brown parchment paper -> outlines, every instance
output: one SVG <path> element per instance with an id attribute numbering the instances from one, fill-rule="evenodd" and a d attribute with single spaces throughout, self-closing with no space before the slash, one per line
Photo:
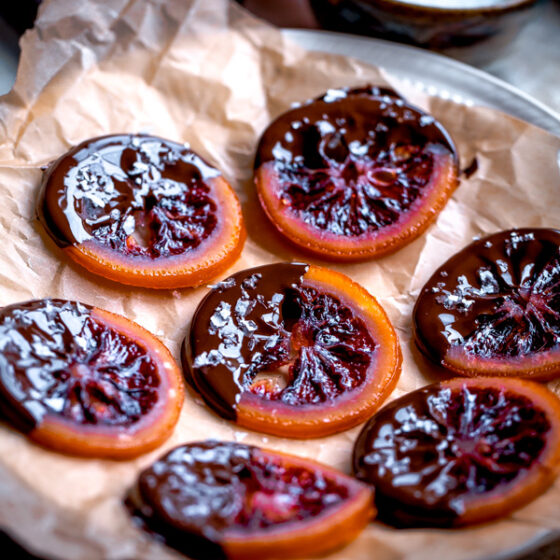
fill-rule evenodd
<path id="1" fill-rule="evenodd" d="M 281 32 L 253 18 L 233 3 L 222 0 L 52 0 L 43 6 L 35 29 L 23 36 L 21 61 L 14 91 L 0 99 L 0 304 L 50 296 L 80 300 L 128 316 L 159 336 L 176 356 L 195 307 L 207 290 L 150 291 L 121 286 L 94 276 L 69 262 L 46 236 L 33 217 L 42 166 L 87 137 L 118 132 L 148 132 L 186 143 L 221 169 L 240 195 L 249 235 L 241 258 L 229 272 L 280 260 L 311 260 L 278 236 L 259 208 L 251 183 L 252 160 L 257 139 L 269 121 L 296 101 L 307 99 L 333 87 L 388 82 L 442 121 L 459 145 L 463 168 L 476 156 L 479 170 L 462 184 L 429 232 L 391 257 L 359 264 L 331 265 L 354 278 L 380 299 L 398 330 L 404 354 L 403 374 L 393 397 L 438 379 L 438 372 L 427 369 L 410 342 L 411 308 L 420 288 L 438 265 L 475 237 L 515 226 L 560 226 L 559 138 L 492 110 L 462 106 L 402 88 L 389 74 L 350 59 L 305 51 L 283 39 Z M 160 449 L 131 462 L 71 459 L 39 448 L 6 426 L 0 426 L 0 525 L 40 555 L 74 560 L 97 559 L 172 559 L 180 556 L 147 538 L 133 526 L 120 502 L 141 468 L 178 443 L 212 437 L 252 443 L 319 459 L 349 473 L 351 449 L 359 428 L 325 439 L 298 441 L 269 437 L 243 430 L 209 412 L 194 394 L 188 394 L 175 435 Z M 372 523 L 352 545 L 328 557 L 332 560 L 448 560 L 506 558 L 560 532 L 560 488 L 558 484 L 541 497 L 508 518 L 487 525 L 461 530 L 396 530 Z"/>

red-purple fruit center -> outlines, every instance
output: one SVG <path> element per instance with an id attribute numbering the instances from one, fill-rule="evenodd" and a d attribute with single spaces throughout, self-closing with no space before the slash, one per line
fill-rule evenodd
<path id="1" fill-rule="evenodd" d="M 560 345 L 560 262 L 557 249 L 545 244 L 536 255 L 530 254 L 536 250 L 527 243 L 521 243 L 513 250 L 507 242 L 504 258 L 494 260 L 477 269 L 472 279 L 470 273 L 460 274 L 451 290 L 442 282 L 435 285 L 436 302 L 445 308 L 449 320 L 445 335 L 452 344 L 460 343 L 465 351 L 476 356 L 491 358 L 495 356 L 506 357 L 519 357 L 556 348 Z"/>
<path id="2" fill-rule="evenodd" d="M 235 525 L 253 529 L 269 527 L 273 525 L 312 518 L 324 512 L 324 510 L 337 505 L 348 497 L 348 488 L 323 475 L 319 469 L 312 470 L 299 467 L 288 466 L 270 456 L 255 453 L 251 464 L 247 465 L 246 471 L 239 473 L 245 488 L 244 508 L 240 510 L 235 519 Z"/>
<path id="3" fill-rule="evenodd" d="M 395 144 L 385 146 L 383 123 L 378 123 L 375 138 L 365 139 L 362 144 L 355 141 L 347 144 L 343 133 L 336 132 L 321 140 L 316 137 L 320 134 L 312 127 L 301 133 L 308 136 L 312 145 L 318 147 L 318 153 L 295 163 L 276 165 L 282 202 L 308 224 L 318 229 L 337 235 L 355 237 L 374 231 L 397 222 L 421 195 L 424 187 L 429 183 L 434 165 L 434 155 L 420 146 Z M 378 148 L 377 141 L 384 147 Z"/>
<path id="4" fill-rule="evenodd" d="M 381 411 L 374 419 L 367 445 L 368 451 L 363 460 L 363 468 L 371 475 L 369 479 L 381 493 L 391 496 L 401 496 L 405 502 L 422 503 L 427 507 L 447 507 L 456 514 L 464 513 L 464 498 L 485 493 L 508 484 L 534 465 L 545 448 L 547 435 L 551 427 L 545 413 L 532 402 L 528 397 L 496 388 L 480 388 L 464 386 L 460 389 L 430 388 L 416 392 Z"/>
<path id="5" fill-rule="evenodd" d="M 279 400 L 291 405 L 326 402 L 354 389 L 364 383 L 367 371 L 372 361 L 375 345 L 363 321 L 335 297 L 310 287 L 300 286 L 288 290 L 281 305 L 276 304 L 279 319 L 276 334 L 269 338 L 266 359 L 254 363 L 245 373 L 243 381 L 245 388 L 266 399 Z M 260 372 L 274 370 L 283 372 L 285 382 L 279 384 L 266 378 L 254 378 Z"/>
<path id="6" fill-rule="evenodd" d="M 157 403 L 160 381 L 156 365 L 146 351 L 133 341 L 92 317 L 90 309 L 80 304 L 58 300 L 43 300 L 22 305 L 3 318 L 0 324 L 0 343 L 5 361 L 1 376 L 4 390 L 39 421 L 45 413 L 53 413 L 81 424 L 112 425 L 129 425 L 137 421 Z"/>

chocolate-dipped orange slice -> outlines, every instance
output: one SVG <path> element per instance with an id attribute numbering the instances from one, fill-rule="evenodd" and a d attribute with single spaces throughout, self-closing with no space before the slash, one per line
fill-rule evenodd
<path id="1" fill-rule="evenodd" d="M 328 552 L 353 540 L 374 515 L 373 492 L 368 486 L 332 468 L 309 459 L 235 443 L 209 441 L 187 444 L 174 449 L 140 474 L 137 485 L 130 494 L 126 504 L 147 530 L 163 538 L 165 542 L 193 558 L 219 560 L 263 560 L 275 558 L 303 558 Z"/>
<path id="2" fill-rule="evenodd" d="M 484 522 L 508 514 L 531 501 L 552 485 L 560 466 L 560 401 L 554 393 L 541 385 L 527 380 L 485 377 L 477 379 L 457 378 L 411 392 L 384 407 L 366 424 L 355 445 L 354 468 L 357 477 L 372 484 L 375 488 L 379 519 L 398 526 L 456 526 Z"/>
<path id="3" fill-rule="evenodd" d="M 305 264 L 281 263 L 242 271 L 223 281 L 203 299 L 194 316 L 189 336 L 185 339 L 183 361 L 187 378 L 212 409 L 222 416 L 250 429 L 287 437 L 321 437 L 347 429 L 367 419 L 391 392 L 400 374 L 401 354 L 397 336 L 383 309 L 371 294 L 343 274 L 324 268 Z"/>
<path id="4" fill-rule="evenodd" d="M 281 233 L 298 246 L 320 256 L 337 260 L 351 260 L 375 257 L 394 251 L 416 238 L 432 223 L 456 187 L 458 180 L 458 157 L 452 141 L 443 127 L 431 116 L 411 106 L 395 94 L 383 89 L 367 88 L 331 90 L 321 97 L 286 112 L 270 124 L 259 141 L 255 163 L 255 181 L 260 201 L 269 218 Z"/>
<path id="5" fill-rule="evenodd" d="M 0 309 L 0 402 L 3 417 L 37 443 L 58 451 L 75 455 L 119 459 L 130 458 L 156 448 L 170 435 L 177 421 L 184 396 L 184 391 L 180 372 L 166 347 L 145 329 L 123 317 L 104 310 L 79 303 L 56 299 L 45 299 L 11 305 Z"/>
<path id="6" fill-rule="evenodd" d="M 474 242 L 449 259 L 433 275 L 421 291 L 414 310 L 414 326 L 416 342 L 426 356 L 457 374 L 468 376 L 487 375 L 519 376 L 543 381 L 560 376 L 560 231 L 535 228 L 504 231 Z"/>
<path id="7" fill-rule="evenodd" d="M 184 145 L 152 136 L 123 134 L 90 139 L 75 147 L 48 167 L 44 177 L 38 209 L 40 220 L 51 237 L 72 259 L 92 272 L 121 283 L 152 288 L 177 288 L 201 285 L 227 269 L 240 255 L 245 235 L 239 201 L 232 189 L 220 173 Z"/>

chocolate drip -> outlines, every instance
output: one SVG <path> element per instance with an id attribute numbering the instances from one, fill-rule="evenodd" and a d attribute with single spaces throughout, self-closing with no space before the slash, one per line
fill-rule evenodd
<path id="1" fill-rule="evenodd" d="M 502 389 L 483 387 L 432 385 L 410 393 L 387 405 L 368 422 L 356 442 L 354 452 L 354 470 L 358 478 L 374 485 L 380 520 L 399 526 L 452 526 L 465 511 L 468 502 L 499 487 L 511 484 L 537 460 L 545 446 L 546 434 L 550 429 L 550 423 L 545 414 L 528 397 Z"/>
<path id="2" fill-rule="evenodd" d="M 520 229 L 501 232 L 471 244 L 451 258 L 438 269 L 422 289 L 414 310 L 414 326 L 417 343 L 423 352 L 438 363 L 443 363 L 448 353 L 455 347 L 460 347 L 468 354 L 484 358 L 505 357 L 514 358 L 560 348 L 560 231 L 548 229 Z"/>
<path id="3" fill-rule="evenodd" d="M 46 299 L 11 305 L 0 310 L 0 402 L 3 416 L 18 429 L 24 432 L 32 431 L 43 419 L 46 414 L 53 414 L 82 424 L 129 425 L 137 421 L 143 413 L 152 408 L 156 399 L 155 391 L 159 383 L 154 364 L 145 351 L 135 343 L 101 324 L 92 316 L 93 308 L 84 304 L 55 299 Z"/>
<path id="4" fill-rule="evenodd" d="M 50 166 L 44 176 L 38 210 L 39 219 L 60 248 L 92 241 L 110 249 L 135 256 L 152 258 L 179 254 L 196 247 L 202 238 L 210 234 L 216 226 L 216 205 L 210 196 L 210 190 L 206 182 L 221 175 L 201 158 L 183 145 L 152 136 L 123 134 L 90 139 L 75 147 Z"/>

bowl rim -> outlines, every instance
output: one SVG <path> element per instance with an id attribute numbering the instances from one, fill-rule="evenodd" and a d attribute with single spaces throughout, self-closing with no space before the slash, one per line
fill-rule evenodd
<path id="1" fill-rule="evenodd" d="M 427 3 L 418 3 L 418 0 L 375 0 L 374 4 L 377 9 L 406 10 L 409 12 L 426 13 L 425 12 L 443 15 L 460 15 L 464 14 L 471 15 L 491 14 L 495 15 L 515 11 L 521 9 L 528 8 L 538 0 L 478 0 L 487 2 L 483 5 L 449 6 L 444 6 L 442 0 L 419 0 Z M 357 0 L 362 4 L 368 4 L 372 0 Z M 457 2 L 470 3 L 474 0 L 455 0 Z M 431 6 L 429 3 L 436 4 Z"/>

